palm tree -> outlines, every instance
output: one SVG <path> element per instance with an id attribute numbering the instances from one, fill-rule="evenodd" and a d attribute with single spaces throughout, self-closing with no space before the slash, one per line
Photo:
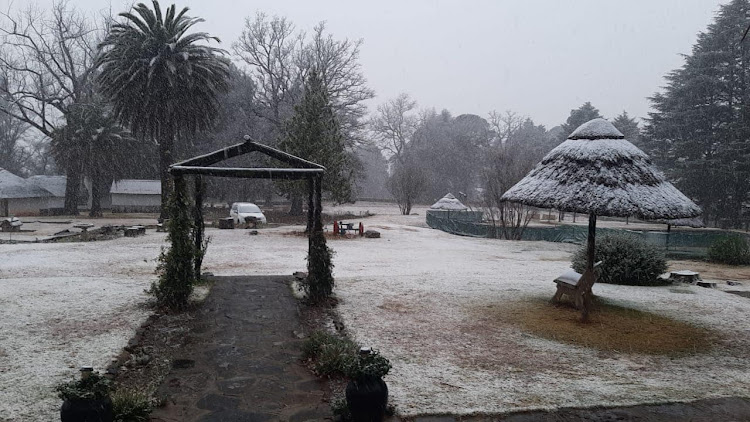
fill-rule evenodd
<path id="1" fill-rule="evenodd" d="M 135 13 L 120 13 L 125 21 L 113 25 L 109 33 L 100 45 L 102 52 L 97 62 L 100 72 L 97 78 L 102 93 L 112 102 L 115 115 L 136 136 L 153 140 L 158 144 L 160 174 L 162 189 L 162 218 L 166 217 L 166 203 L 171 187 L 167 168 L 173 161 L 172 153 L 175 140 L 209 128 L 219 113 L 218 93 L 228 90 L 229 61 L 223 56 L 226 51 L 198 43 L 220 40 L 203 32 L 187 33 L 190 28 L 204 19 L 187 17 L 188 8 L 184 8 L 176 15 L 174 4 L 169 7 L 163 17 L 158 1 L 153 0 L 153 10 L 140 3 L 134 7 Z"/>

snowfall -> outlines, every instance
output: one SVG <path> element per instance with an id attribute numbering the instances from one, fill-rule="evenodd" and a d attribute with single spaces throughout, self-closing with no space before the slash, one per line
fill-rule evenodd
<path id="1" fill-rule="evenodd" d="M 485 310 L 524 300 L 551 297 L 554 291 L 553 279 L 568 268 L 573 245 L 543 242 L 519 242 L 461 237 L 426 228 L 423 209 L 414 210 L 420 215 L 399 216 L 395 207 L 359 205 L 354 211 L 369 210 L 377 215 L 361 219 L 366 228 L 380 231 L 382 238 L 332 240 L 339 311 L 345 326 L 359 343 L 378 349 L 394 363 L 388 381 L 391 402 L 401 415 L 494 413 L 520 410 L 662 402 L 726 396 L 750 396 L 750 322 L 750 300 L 718 289 L 695 287 L 633 287 L 596 284 L 594 293 L 618 304 L 661 314 L 713 329 L 723 339 L 708 353 L 678 358 L 602 352 L 534 337 L 503 321 L 491 318 Z M 0 421 L 54 420 L 60 408 L 52 386 L 77 375 L 78 366 L 92 365 L 101 371 L 120 351 L 149 313 L 145 290 L 154 279 L 155 259 L 164 243 L 164 234 L 150 231 L 143 237 L 84 243 L 47 243 L 0 245 L 0 392 Z M 203 269 L 218 275 L 275 275 L 304 270 L 307 239 L 290 234 L 294 227 L 262 228 L 258 236 L 248 236 L 247 230 L 208 230 L 211 241 Z M 732 289 L 750 290 L 750 280 Z"/>

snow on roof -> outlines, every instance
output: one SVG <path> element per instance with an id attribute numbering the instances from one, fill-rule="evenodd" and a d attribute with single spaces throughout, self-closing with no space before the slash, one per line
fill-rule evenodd
<path id="1" fill-rule="evenodd" d="M 51 193 L 39 187 L 23 178 L 13 174 L 6 170 L 0 168 L 0 198 L 5 199 L 26 198 L 47 197 L 52 196 Z"/>
<path id="2" fill-rule="evenodd" d="M 111 194 L 130 194 L 153 195 L 161 195 L 161 184 L 160 180 L 123 179 L 112 183 L 110 191 Z"/>
<path id="3" fill-rule="evenodd" d="M 573 133 L 587 138 L 572 139 L 573 135 L 566 141 L 548 153 L 531 172 L 503 195 L 503 199 L 538 207 L 608 216 L 634 216 L 646 219 L 671 219 L 695 217 L 703 212 L 700 208 L 665 179 L 664 175 L 653 166 L 646 154 L 622 137 L 621 133 L 603 119 L 596 119 L 582 125 Z M 597 138 L 605 135 L 619 138 Z"/>
<path id="4" fill-rule="evenodd" d="M 56 197 L 65 197 L 66 181 L 66 176 L 58 176 L 36 175 L 28 178 L 26 180 L 35 185 L 49 192 Z"/>
<path id="5" fill-rule="evenodd" d="M 469 209 L 450 193 L 446 195 L 431 206 L 430 209 L 447 210 L 465 210 Z"/>
<path id="6" fill-rule="evenodd" d="M 568 139 L 624 139 L 624 135 L 612 124 L 603 118 L 598 118 L 589 121 L 581 125 L 568 136 Z"/>

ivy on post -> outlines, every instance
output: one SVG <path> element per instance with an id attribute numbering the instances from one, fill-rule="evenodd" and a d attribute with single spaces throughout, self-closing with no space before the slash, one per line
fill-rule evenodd
<path id="1" fill-rule="evenodd" d="M 205 188 L 205 183 L 200 175 L 194 176 L 194 217 L 192 234 L 194 251 L 194 276 L 196 281 L 201 281 L 201 271 L 202 263 L 210 239 L 205 236 L 205 227 L 203 215 L 203 199 Z"/>
<path id="2" fill-rule="evenodd" d="M 171 245 L 163 249 L 159 259 L 159 280 L 152 285 L 150 292 L 155 295 L 159 306 L 175 310 L 184 309 L 187 305 L 189 297 L 193 290 L 194 272 L 194 247 L 191 237 L 192 222 L 189 214 L 190 204 L 188 199 L 186 183 L 182 175 L 174 176 L 174 188 L 170 196 L 168 203 L 169 222 L 168 227 L 168 240 Z"/>
<path id="3" fill-rule="evenodd" d="M 312 303 L 320 303 L 332 294 L 334 283 L 332 272 L 333 266 L 331 259 L 333 252 L 327 245 L 323 230 L 321 215 L 322 213 L 322 179 L 319 175 L 312 178 L 313 196 L 313 227 L 309 239 L 308 266 L 308 275 L 306 285 L 308 300 Z"/>

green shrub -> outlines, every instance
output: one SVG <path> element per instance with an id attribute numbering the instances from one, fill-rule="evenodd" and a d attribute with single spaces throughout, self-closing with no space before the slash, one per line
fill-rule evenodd
<path id="1" fill-rule="evenodd" d="M 320 331 L 312 333 L 305 341 L 302 346 L 303 358 L 313 360 L 313 369 L 318 375 L 325 376 L 345 375 L 351 361 L 355 358 L 358 349 L 356 343 L 346 338 L 343 338 L 336 335 Z"/>
<path id="2" fill-rule="evenodd" d="M 628 235 L 606 235 L 596 240 L 595 261 L 603 261 L 600 270 L 599 282 L 614 284 L 635 285 L 652 285 L 665 284 L 658 277 L 667 270 L 667 262 L 662 252 L 655 247 L 646 243 L 641 239 Z M 585 245 L 574 254 L 571 267 L 576 271 L 582 274 L 586 266 L 587 249 Z"/>
<path id="3" fill-rule="evenodd" d="M 153 408 L 153 403 L 147 394 L 133 390 L 118 390 L 111 395 L 115 417 L 114 422 L 148 422 Z"/>
<path id="4" fill-rule="evenodd" d="M 708 257 L 709 261 L 731 265 L 750 265 L 750 247 L 746 238 L 736 234 L 736 236 L 728 236 L 715 241 L 710 247 L 708 251 Z"/>
<path id="5" fill-rule="evenodd" d="M 80 399 L 87 400 L 101 400 L 109 397 L 111 381 L 97 372 L 93 372 L 86 378 L 63 383 L 59 384 L 55 389 L 58 393 L 58 397 L 63 400 L 76 400 Z"/>
<path id="6" fill-rule="evenodd" d="M 308 300 L 312 303 L 320 303 L 331 295 L 334 287 L 334 280 L 332 272 L 334 266 L 331 261 L 333 251 L 327 246 L 325 237 L 322 231 L 314 230 L 310 240 L 310 251 L 308 255 L 308 276 L 303 284 Z"/>
<path id="7" fill-rule="evenodd" d="M 349 365 L 346 369 L 346 376 L 352 379 L 375 378 L 381 378 L 388 374 L 392 366 L 389 360 L 381 355 L 377 350 L 373 350 L 369 353 L 358 353 L 354 359 L 352 359 Z"/>

